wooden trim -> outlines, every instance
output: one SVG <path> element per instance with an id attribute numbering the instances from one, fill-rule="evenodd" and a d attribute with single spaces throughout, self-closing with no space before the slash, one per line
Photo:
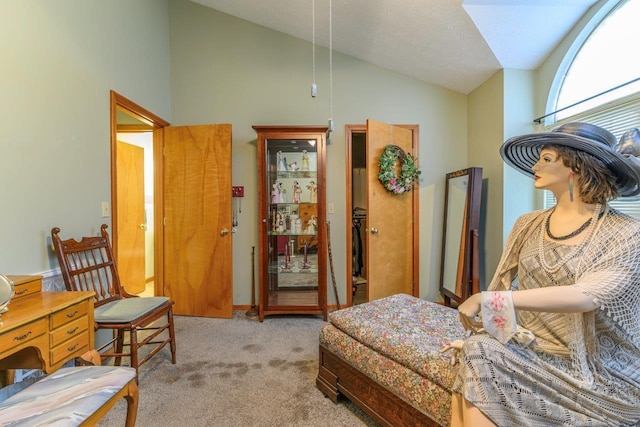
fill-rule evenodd
<path id="1" fill-rule="evenodd" d="M 362 373 L 325 347 L 320 344 L 319 349 L 319 371 L 316 381 L 316 387 L 335 403 L 337 403 L 341 395 L 347 398 L 379 422 L 382 426 L 413 426 L 436 427 L 440 425 L 426 414 L 412 406 L 389 390 Z"/>
<path id="2" fill-rule="evenodd" d="M 156 295 L 164 295 L 164 279 L 163 215 L 163 208 L 164 204 L 163 197 L 163 166 L 164 128 L 170 125 L 170 123 L 111 89 L 110 94 L 110 117 L 111 139 L 110 143 L 111 161 L 111 209 L 112 215 L 111 219 L 112 233 L 111 238 L 115 256 L 117 257 L 117 215 L 113 214 L 117 211 L 117 203 L 118 197 L 116 185 L 117 161 L 117 131 L 125 127 L 134 126 L 141 129 L 141 125 L 131 125 L 117 126 L 117 111 L 121 110 L 149 126 L 153 133 L 154 179 L 154 220 L 155 224 L 154 235 L 154 289 Z"/>
<path id="3" fill-rule="evenodd" d="M 127 125 L 121 124 L 117 124 L 117 132 L 137 133 L 150 132 L 154 129 L 153 128 L 145 124 L 138 125 L 128 124 Z"/>

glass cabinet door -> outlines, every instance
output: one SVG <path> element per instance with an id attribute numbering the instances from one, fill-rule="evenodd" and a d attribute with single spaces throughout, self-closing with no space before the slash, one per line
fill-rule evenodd
<path id="1" fill-rule="evenodd" d="M 261 239 L 260 258 L 261 262 L 260 305 L 260 319 L 269 314 L 306 313 L 326 314 L 326 260 L 323 234 L 324 226 L 324 206 L 319 202 L 324 200 L 324 133 L 311 134 L 299 133 L 266 132 L 262 135 L 259 131 L 259 153 L 262 157 L 259 161 L 265 172 L 261 185 Z"/>

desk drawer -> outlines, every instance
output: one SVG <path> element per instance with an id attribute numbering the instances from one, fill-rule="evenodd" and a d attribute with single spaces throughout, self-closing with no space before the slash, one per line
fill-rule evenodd
<path id="1" fill-rule="evenodd" d="M 36 337 L 48 332 L 47 319 L 43 318 L 32 322 L 25 325 L 4 333 L 0 337 L 0 349 L 4 349 L 18 346 L 31 340 Z"/>
<path id="2" fill-rule="evenodd" d="M 79 356 L 89 350 L 88 346 L 89 342 L 89 334 L 85 329 L 85 332 L 77 334 L 74 338 L 68 340 L 57 346 L 52 348 L 50 352 L 51 364 L 54 365 L 62 361 L 65 361 L 74 357 Z"/>
<path id="3" fill-rule="evenodd" d="M 89 301 L 84 301 L 79 303 L 78 303 L 59 311 L 58 311 L 51 316 L 51 330 L 55 329 L 69 322 L 79 318 L 87 314 L 89 307 Z"/>
<path id="4" fill-rule="evenodd" d="M 51 347 L 54 347 L 62 343 L 67 340 L 76 336 L 86 331 L 88 327 L 88 316 L 83 316 L 62 326 L 56 329 L 51 332 Z"/>
<path id="5" fill-rule="evenodd" d="M 24 283 L 15 285 L 15 293 L 14 298 L 23 297 L 41 291 L 41 281 L 32 281 Z"/>
<path id="6" fill-rule="evenodd" d="M 8 275 L 7 277 L 13 281 L 15 286 L 15 293 L 13 298 L 18 298 L 33 294 L 42 291 L 42 276 L 18 275 Z"/>

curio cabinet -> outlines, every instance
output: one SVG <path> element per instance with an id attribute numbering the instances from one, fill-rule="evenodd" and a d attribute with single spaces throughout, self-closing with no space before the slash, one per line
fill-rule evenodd
<path id="1" fill-rule="evenodd" d="M 259 295 L 259 317 L 262 322 L 267 315 L 298 314 L 317 314 L 327 318 L 326 293 L 326 245 L 325 182 L 326 138 L 327 126 L 256 126 L 258 161 Z"/>

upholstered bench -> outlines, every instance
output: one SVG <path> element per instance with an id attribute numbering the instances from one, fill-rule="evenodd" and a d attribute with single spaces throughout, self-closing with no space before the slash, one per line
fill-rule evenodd
<path id="1" fill-rule="evenodd" d="M 409 425 L 430 426 L 445 426 L 450 424 L 451 389 L 457 374 L 458 366 L 451 366 L 451 354 L 439 352 L 446 344 L 465 337 L 466 333 L 460 322 L 457 310 L 405 294 L 399 294 L 332 312 L 329 317 L 329 322 L 321 328 L 319 340 L 319 372 L 316 382 L 317 387 L 335 402 L 342 394 L 372 416 L 383 426 Z"/>
<path id="2" fill-rule="evenodd" d="M 95 425 L 115 404 L 121 398 L 125 398 L 127 402 L 126 426 L 133 427 L 136 419 L 138 402 L 138 388 L 135 380 L 136 372 L 134 368 L 115 366 L 82 366 L 61 369 L 32 384 L 0 403 L 0 424 L 14 426 L 48 425 L 52 424 L 68 426 L 84 426 Z"/>

